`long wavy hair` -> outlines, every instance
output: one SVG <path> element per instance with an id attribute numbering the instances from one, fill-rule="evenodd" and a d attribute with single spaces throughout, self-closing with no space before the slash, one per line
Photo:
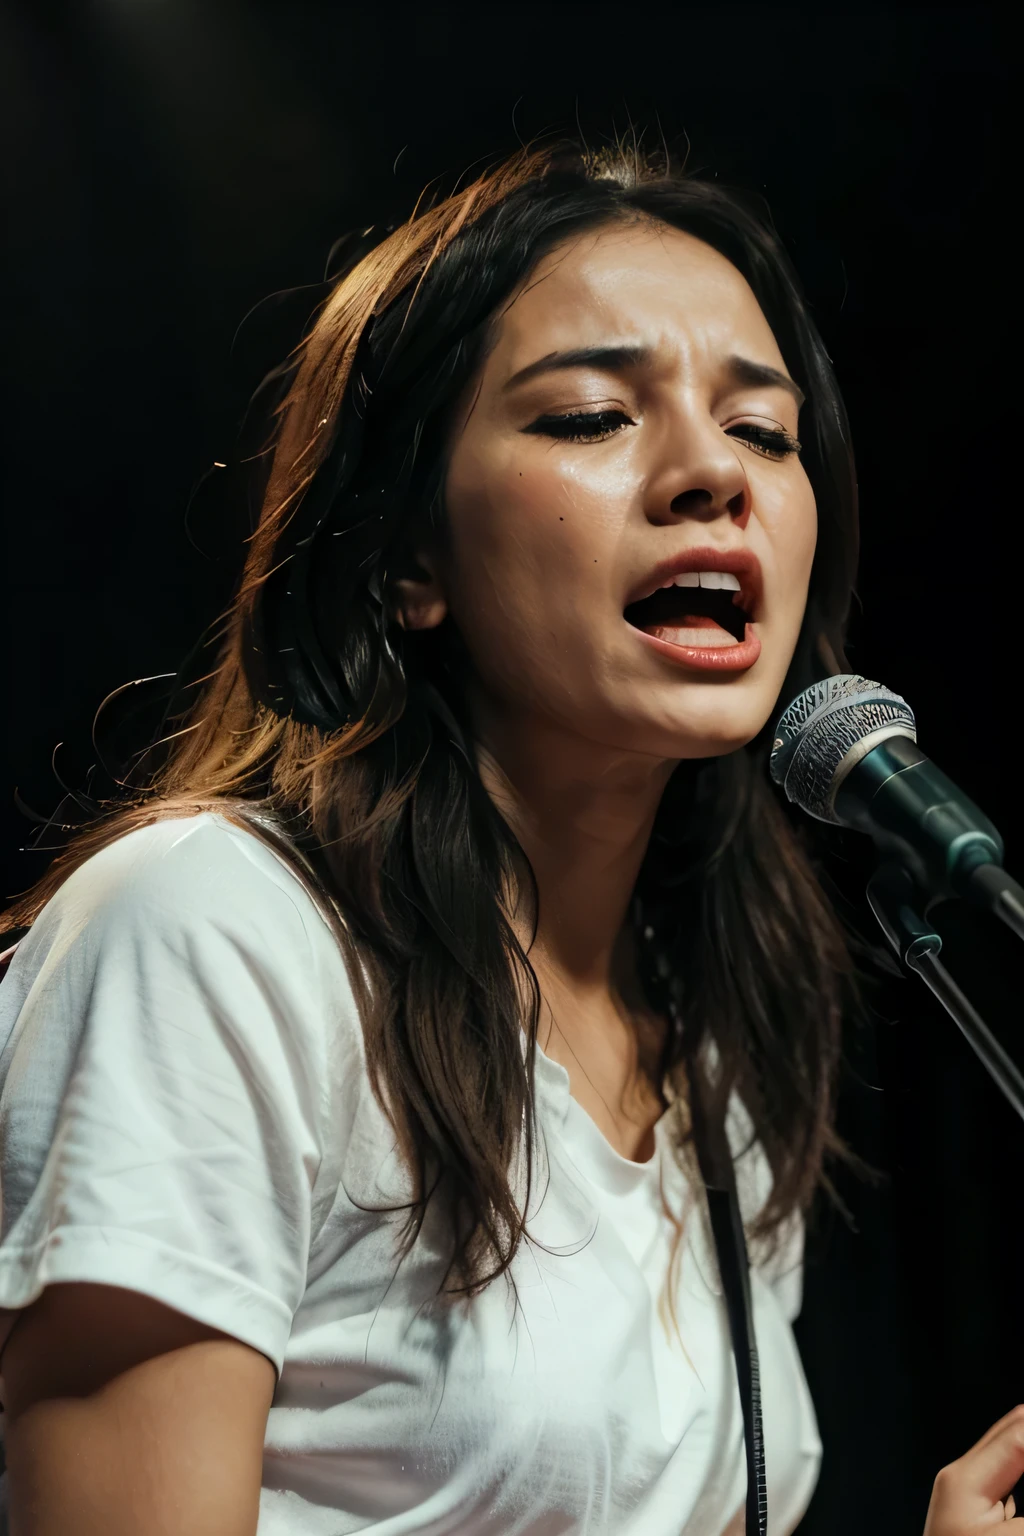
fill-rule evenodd
<path id="1" fill-rule="evenodd" d="M 3 919 L 5 929 L 25 928 L 69 873 L 103 845 L 154 819 L 216 809 L 275 842 L 327 904 L 358 995 L 371 1079 L 406 1157 L 414 1190 L 401 1241 L 411 1247 L 432 1201 L 439 1202 L 452 1239 L 449 1289 L 473 1289 L 507 1270 L 524 1232 L 526 1203 L 513 1187 L 512 1166 L 534 1170 L 533 1074 L 539 1005 L 536 977 L 510 923 L 508 893 L 531 876 L 521 848 L 482 785 L 464 706 L 464 654 L 450 617 L 437 632 L 406 632 L 396 623 L 391 584 L 424 531 L 444 537 L 445 444 L 456 404 L 480 365 L 503 305 L 546 252 L 573 235 L 625 221 L 655 220 L 697 236 L 726 257 L 748 281 L 806 398 L 801 425 L 803 460 L 817 499 L 818 537 L 806 612 L 786 691 L 844 667 L 842 645 L 856 558 L 856 489 L 845 412 L 824 348 L 778 238 L 746 197 L 639 155 L 561 145 L 521 152 L 393 228 L 365 231 L 350 242 L 301 344 L 276 374 L 259 517 L 235 600 L 213 635 L 218 660 L 130 789 L 108 802 Z M 722 758 L 680 762 L 663 796 L 631 911 L 649 999 L 668 1019 L 660 1071 L 679 1097 L 720 1118 L 733 1092 L 742 1100 L 774 1174 L 773 1194 L 751 1231 L 767 1238 L 827 1180 L 826 1154 L 842 1149 L 832 1125 L 841 1022 L 853 976 L 842 932 L 789 813 L 768 781 L 769 726 L 753 743 Z M 677 1133 L 677 1156 L 686 1156 L 686 1125 Z"/>

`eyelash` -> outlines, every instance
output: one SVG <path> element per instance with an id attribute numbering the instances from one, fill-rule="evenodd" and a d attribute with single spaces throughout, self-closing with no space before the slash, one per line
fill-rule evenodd
<path id="1" fill-rule="evenodd" d="M 610 436 L 624 425 L 633 425 L 632 420 L 621 411 L 601 411 L 597 412 L 574 412 L 540 417 L 525 430 L 529 432 L 550 436 L 562 441 L 580 443 L 597 441 Z M 754 451 L 779 462 L 802 449 L 797 439 L 781 429 L 769 428 L 749 423 L 742 423 L 726 430 L 729 435 L 738 436 Z"/>

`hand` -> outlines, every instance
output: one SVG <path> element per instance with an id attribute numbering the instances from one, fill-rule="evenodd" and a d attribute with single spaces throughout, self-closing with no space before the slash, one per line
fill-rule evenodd
<path id="1" fill-rule="evenodd" d="M 997 1423 L 964 1455 L 941 1470 L 936 1477 L 923 1536 L 989 1536 L 993 1533 L 1024 1532 L 1024 1517 L 1017 1516 L 1011 1490 L 1024 1472 L 1024 1404 L 1017 1407 Z"/>

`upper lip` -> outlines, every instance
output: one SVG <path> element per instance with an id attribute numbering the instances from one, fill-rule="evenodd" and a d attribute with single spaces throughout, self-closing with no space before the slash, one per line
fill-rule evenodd
<path id="1" fill-rule="evenodd" d="M 695 571 L 719 571 L 733 573 L 740 582 L 740 592 L 735 595 L 748 618 L 753 620 L 759 610 L 763 587 L 761 564 L 756 555 L 748 549 L 727 550 L 710 547 L 700 547 L 686 550 L 665 559 L 640 582 L 628 600 L 627 607 L 651 595 L 678 574 Z"/>

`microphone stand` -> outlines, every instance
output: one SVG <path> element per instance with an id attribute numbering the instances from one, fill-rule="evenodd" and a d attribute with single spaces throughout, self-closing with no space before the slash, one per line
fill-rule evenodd
<path id="1" fill-rule="evenodd" d="M 879 866 L 868 882 L 867 893 L 868 901 L 890 944 L 904 964 L 919 975 L 956 1023 L 990 1075 L 1020 1117 L 1024 1119 L 1024 1076 L 982 1019 L 938 958 L 942 945 L 941 936 L 920 912 L 918 890 L 908 871 L 898 864 L 886 863 Z M 1014 921 L 1007 924 L 1024 935 Z"/>
<path id="2" fill-rule="evenodd" d="M 977 904 L 986 908 L 996 916 L 1020 938 L 1024 940 L 1024 890 L 998 864 L 984 863 L 973 871 L 966 881 L 965 894 Z"/>

